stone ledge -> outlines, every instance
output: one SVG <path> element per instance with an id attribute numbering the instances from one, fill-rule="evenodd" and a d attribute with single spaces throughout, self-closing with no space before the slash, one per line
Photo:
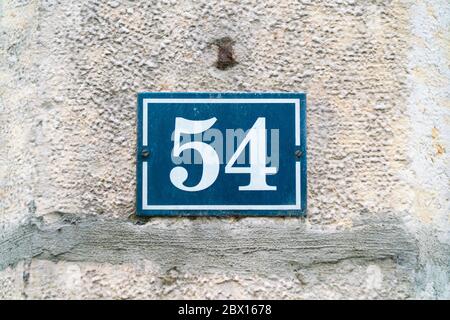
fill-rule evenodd
<path id="1" fill-rule="evenodd" d="M 156 219 L 140 225 L 127 220 L 58 213 L 50 223 L 44 219 L 32 218 L 15 229 L 4 232 L 0 239 L 0 270 L 23 260 L 34 258 L 55 261 L 71 261 L 104 262 L 115 264 L 145 260 L 150 260 L 164 268 L 176 266 L 180 269 L 200 268 L 206 272 L 215 272 L 231 268 L 237 272 L 266 274 L 275 273 L 289 273 L 295 268 L 327 263 L 334 263 L 348 259 L 376 260 L 383 259 L 391 259 L 410 268 L 414 268 L 416 264 L 417 247 L 414 240 L 403 227 L 401 221 L 394 216 L 386 216 L 382 219 L 374 218 L 356 221 L 353 228 L 342 230 L 324 230 L 312 229 L 299 219 L 261 219 L 249 218 L 237 220 L 229 219 Z"/>

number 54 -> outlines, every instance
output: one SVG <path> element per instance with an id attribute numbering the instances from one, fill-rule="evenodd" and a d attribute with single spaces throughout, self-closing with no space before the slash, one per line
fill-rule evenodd
<path id="1" fill-rule="evenodd" d="M 266 181 L 266 176 L 276 174 L 278 169 L 275 167 L 266 167 L 266 119 L 259 116 L 228 162 L 225 167 L 225 173 L 230 174 L 250 174 L 250 181 L 248 185 L 238 187 L 240 191 L 273 191 L 277 190 L 277 186 L 269 186 Z M 170 173 L 170 180 L 174 186 L 184 191 L 193 192 L 204 190 L 211 186 L 216 180 L 218 176 L 220 166 L 219 157 L 216 151 L 209 145 L 203 142 L 196 141 L 186 143 L 180 146 L 181 134 L 197 134 L 205 131 L 212 127 L 217 120 L 215 117 L 207 120 L 201 120 L 197 121 L 176 117 L 175 122 L 173 157 L 179 157 L 183 151 L 190 149 L 198 151 L 202 158 L 203 168 L 202 176 L 198 184 L 194 186 L 187 186 L 183 183 L 188 179 L 188 173 L 186 169 L 180 166 L 174 167 Z M 246 144 L 249 144 L 250 154 L 250 167 L 233 167 L 240 154 L 245 151 Z"/>

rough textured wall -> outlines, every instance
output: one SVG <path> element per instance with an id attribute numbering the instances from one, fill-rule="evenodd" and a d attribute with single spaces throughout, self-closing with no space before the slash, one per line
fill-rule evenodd
<path id="1" fill-rule="evenodd" d="M 450 5 L 444 0 L 406 1 L 252 1 L 50 1 L 2 0 L 0 10 L 0 297 L 47 298 L 141 298 L 218 298 L 450 298 L 450 211 L 449 196 L 450 86 L 449 53 Z M 304 91 L 308 98 L 308 218 L 285 218 L 163 218 L 139 219 L 134 216 L 135 176 L 136 93 L 144 91 Z M 231 37 L 238 64 L 226 70 L 216 69 L 217 39 Z"/>

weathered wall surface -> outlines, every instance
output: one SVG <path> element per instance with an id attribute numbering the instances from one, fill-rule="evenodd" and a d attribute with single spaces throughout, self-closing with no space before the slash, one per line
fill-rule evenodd
<path id="1" fill-rule="evenodd" d="M 450 298 L 450 175 L 448 151 L 450 138 L 450 6 L 445 0 L 397 1 L 151 1 L 58 1 L 0 0 L 0 298 L 416 298 Z M 308 94 L 308 218 L 280 218 L 169 218 L 138 219 L 134 216 L 135 176 L 136 93 L 142 91 L 300 91 Z M 228 36 L 233 40 L 237 65 L 224 71 L 216 69 L 217 49 L 215 40 Z"/>

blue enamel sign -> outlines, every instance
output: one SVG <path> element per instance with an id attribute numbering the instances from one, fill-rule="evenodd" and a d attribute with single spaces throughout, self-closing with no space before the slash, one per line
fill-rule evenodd
<path id="1" fill-rule="evenodd" d="M 202 215 L 283 216 L 298 216 L 306 214 L 306 96 L 302 93 L 162 93 L 138 93 L 137 182 L 137 214 L 144 216 Z"/>

